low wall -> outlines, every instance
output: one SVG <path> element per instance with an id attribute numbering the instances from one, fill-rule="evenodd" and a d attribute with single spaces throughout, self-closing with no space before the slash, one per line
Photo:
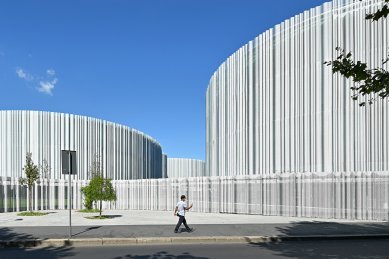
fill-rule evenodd
<path id="1" fill-rule="evenodd" d="M 105 209 L 162 210 L 173 210 L 173 209 L 181 194 L 186 194 L 190 203 L 194 203 L 193 211 L 201 212 L 230 213 L 329 218 L 368 220 L 388 220 L 389 188 L 389 174 L 385 172 L 359 172 L 355 173 L 288 173 L 259 176 L 233 177 L 203 177 L 168 179 L 132 180 L 118 180 L 113 182 L 117 191 L 118 201 L 104 204 Z M 50 180 L 36 184 L 33 196 L 35 210 L 56 209 L 67 209 L 67 180 Z M 17 179 L 1 178 L 0 189 L 0 212 L 26 210 L 28 201 L 28 190 L 24 187 L 19 186 Z M 86 185 L 88 181 L 74 180 L 73 185 L 73 209 L 82 209 L 83 198 L 80 192 L 80 187 Z"/>

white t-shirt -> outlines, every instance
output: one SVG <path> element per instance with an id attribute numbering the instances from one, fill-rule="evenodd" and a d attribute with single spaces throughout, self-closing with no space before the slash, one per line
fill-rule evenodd
<path id="1" fill-rule="evenodd" d="M 185 216 L 185 209 L 187 206 L 186 202 L 182 201 L 180 201 L 177 203 L 178 211 L 178 215 L 183 216 Z"/>

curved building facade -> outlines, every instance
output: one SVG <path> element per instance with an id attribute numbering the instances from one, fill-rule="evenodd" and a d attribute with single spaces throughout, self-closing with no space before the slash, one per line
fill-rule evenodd
<path id="1" fill-rule="evenodd" d="M 180 158 L 167 158 L 167 177 L 170 178 L 178 178 L 197 177 L 201 177 L 206 176 L 205 163 L 205 161 L 201 160 L 192 159 Z"/>
<path id="2" fill-rule="evenodd" d="M 351 0 L 335 0 L 299 14 L 266 31 L 231 55 L 218 69 L 211 78 L 206 95 L 206 161 L 208 174 L 221 176 L 250 175 L 290 172 L 342 172 L 365 171 L 385 171 L 389 169 L 389 138 L 387 133 L 389 129 L 389 114 L 387 101 L 378 100 L 372 105 L 362 108 L 350 98 L 352 82 L 339 75 L 333 75 L 330 68 L 322 63 L 333 60 L 340 54 L 334 48 L 341 47 L 347 52 L 352 51 L 354 60 L 362 60 L 372 67 L 382 67 L 382 61 L 388 56 L 389 40 L 389 19 L 382 19 L 376 22 L 365 20 L 365 15 L 382 7 L 384 1 L 380 0 L 355 1 Z M 382 68 L 388 69 L 388 63 Z"/>
<path id="3" fill-rule="evenodd" d="M 61 174 L 61 150 L 77 150 L 77 168 L 78 172 L 75 178 L 85 180 L 90 178 L 89 171 L 91 166 L 96 160 L 100 160 L 100 165 L 105 176 L 116 180 L 162 178 L 162 150 L 160 144 L 155 140 L 139 131 L 114 123 L 88 117 L 59 113 L 35 111 L 0 111 L 0 176 L 18 178 L 24 175 L 22 169 L 25 164 L 25 157 L 27 152 L 31 152 L 34 164 L 42 164 L 45 159 L 50 169 L 50 179 L 60 179 L 65 177 Z"/>

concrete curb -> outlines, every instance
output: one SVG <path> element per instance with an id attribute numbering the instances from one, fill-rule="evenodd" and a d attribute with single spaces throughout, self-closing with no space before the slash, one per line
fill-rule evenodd
<path id="1" fill-rule="evenodd" d="M 0 247 L 51 247 L 72 246 L 76 247 L 111 246 L 130 245 L 153 244 L 194 244 L 217 243 L 239 243 L 258 244 L 272 242 L 295 241 L 342 240 L 379 239 L 389 239 L 389 234 L 367 234 L 365 235 L 326 235 L 292 236 L 220 236 L 186 237 L 150 237 L 128 238 L 94 238 L 70 239 L 39 239 L 7 240 L 0 240 Z"/>

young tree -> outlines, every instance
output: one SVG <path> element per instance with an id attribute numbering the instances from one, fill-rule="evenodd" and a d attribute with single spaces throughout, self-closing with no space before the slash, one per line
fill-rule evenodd
<path id="1" fill-rule="evenodd" d="M 102 201 L 114 201 L 117 199 L 116 192 L 112 185 L 111 179 L 105 179 L 104 177 L 100 176 L 94 176 L 88 185 L 82 188 L 83 193 L 88 197 L 93 200 L 95 201 L 99 201 L 99 212 L 101 218 L 102 210 Z"/>
<path id="2" fill-rule="evenodd" d="M 367 101 L 370 105 L 378 98 L 383 99 L 389 97 L 389 72 L 382 67 L 369 69 L 366 63 L 359 61 L 355 62 L 353 61 L 351 52 L 346 53 L 343 49 L 338 47 L 335 49 L 341 53 L 336 60 L 323 63 L 332 67 L 332 73 L 339 73 L 347 78 L 351 78 L 356 85 L 350 88 L 353 90 L 352 100 L 357 100 L 361 96 L 369 96 Z M 365 17 L 366 20 L 377 21 L 381 19 L 385 19 L 389 14 L 389 0 L 385 0 L 383 6 L 374 13 L 367 14 Z M 389 60 L 389 57 L 382 62 L 383 67 Z M 358 104 L 361 106 L 365 106 L 366 102 L 363 101 Z M 373 95 L 377 93 L 377 97 Z"/>
<path id="3" fill-rule="evenodd" d="M 23 169 L 24 173 L 26 174 L 26 178 L 20 178 L 20 180 L 19 181 L 21 185 L 27 185 L 29 192 L 29 211 L 33 211 L 32 200 L 32 196 L 34 183 L 39 179 L 39 169 L 37 165 L 35 165 L 32 159 L 32 153 L 28 152 L 26 155 L 26 164 Z"/>
<path id="4" fill-rule="evenodd" d="M 112 201 L 116 200 L 116 192 L 111 183 L 111 179 L 105 179 L 103 175 L 102 163 L 99 155 L 96 155 L 94 159 L 91 164 L 89 171 L 89 176 L 91 179 L 90 183 L 86 186 L 81 188 L 81 192 L 84 194 L 85 198 L 84 204 L 87 209 L 93 209 L 93 202 L 97 203 L 99 200 L 99 206 L 100 218 L 102 211 L 102 201 Z"/>
<path id="5" fill-rule="evenodd" d="M 103 172 L 101 160 L 99 155 L 97 154 L 96 154 L 89 168 L 88 173 L 88 179 L 92 179 L 96 176 L 102 176 Z M 84 205 L 87 210 L 92 210 L 93 208 L 93 203 L 97 200 L 93 199 L 92 195 L 88 186 L 84 186 L 86 187 L 81 187 L 81 191 L 84 195 Z"/>

